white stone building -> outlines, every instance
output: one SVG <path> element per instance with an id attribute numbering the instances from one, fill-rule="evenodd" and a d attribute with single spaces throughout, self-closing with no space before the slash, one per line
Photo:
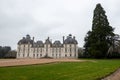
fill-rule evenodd
<path id="1" fill-rule="evenodd" d="M 31 35 L 25 35 L 27 36 L 22 38 L 24 39 L 22 39 L 18 42 L 17 51 L 17 58 L 41 58 L 45 57 L 58 58 L 78 58 L 78 48 L 77 44 L 79 43 L 77 41 L 74 36 L 73 38 L 71 34 L 69 34 L 65 40 L 63 36 L 63 41 L 62 43 L 58 40 L 52 43 L 52 42 L 49 38 L 45 40 L 44 44 L 43 41 L 39 41 L 35 42 L 34 40 L 34 36 L 32 40 L 30 36 Z"/>

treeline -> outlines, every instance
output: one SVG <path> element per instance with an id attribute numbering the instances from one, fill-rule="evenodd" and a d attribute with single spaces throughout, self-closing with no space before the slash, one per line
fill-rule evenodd
<path id="1" fill-rule="evenodd" d="M 16 56 L 17 52 L 15 50 L 11 50 L 11 47 L 9 46 L 3 46 L 5 47 L 0 46 L 0 58 L 16 58 Z"/>

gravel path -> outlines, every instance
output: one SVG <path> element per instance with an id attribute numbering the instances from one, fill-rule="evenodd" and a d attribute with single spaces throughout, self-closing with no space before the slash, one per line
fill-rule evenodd
<path id="1" fill-rule="evenodd" d="M 25 65 L 38 64 L 50 63 L 57 62 L 82 62 L 86 60 L 71 59 L 0 59 L 0 67 L 11 66 Z"/>
<path id="2" fill-rule="evenodd" d="M 120 69 L 117 70 L 112 74 L 101 80 L 120 80 Z"/>

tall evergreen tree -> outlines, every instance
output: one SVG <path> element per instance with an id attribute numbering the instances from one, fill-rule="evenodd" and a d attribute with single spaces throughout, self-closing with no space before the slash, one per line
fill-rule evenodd
<path id="1" fill-rule="evenodd" d="M 110 26 L 106 15 L 105 16 L 105 12 L 101 5 L 102 4 L 97 4 L 95 9 L 94 12 L 92 26 L 92 31 L 87 32 L 89 33 L 87 37 L 85 39 L 85 49 L 88 50 L 84 52 L 88 52 L 92 57 L 99 58 L 105 57 L 105 54 L 106 56 L 108 50 L 110 46 L 111 44 L 112 46 L 112 36 L 114 36 L 114 32 L 113 34 L 114 29 Z"/>

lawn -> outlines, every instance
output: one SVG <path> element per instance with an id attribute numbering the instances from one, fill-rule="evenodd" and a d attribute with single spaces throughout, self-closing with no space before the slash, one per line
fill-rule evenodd
<path id="1" fill-rule="evenodd" d="M 120 60 L 93 60 L 95 61 L 90 62 L 92 61 L 82 62 L 67 62 L 55 63 L 47 64 L 35 65 L 25 66 L 9 67 L 4 67 L 0 68 L 0 80 L 99 80 L 100 78 L 105 76 L 109 74 L 114 71 L 120 67 Z"/>

